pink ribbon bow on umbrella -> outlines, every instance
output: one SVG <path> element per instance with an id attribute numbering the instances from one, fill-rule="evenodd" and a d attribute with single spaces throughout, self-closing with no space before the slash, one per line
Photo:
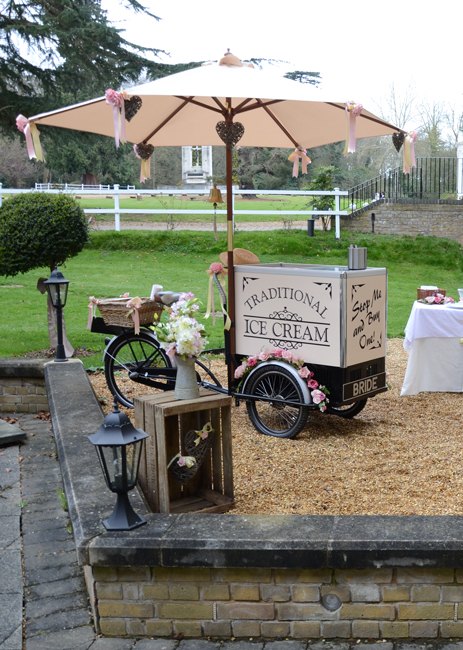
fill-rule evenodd
<path id="1" fill-rule="evenodd" d="M 311 159 L 307 154 L 307 150 L 299 146 L 287 157 L 289 161 L 293 162 L 293 168 L 292 177 L 298 177 L 299 169 L 299 159 L 301 162 L 301 174 L 307 174 L 308 168 L 308 164 L 311 164 Z"/>
<path id="2" fill-rule="evenodd" d="M 348 131 L 344 150 L 344 154 L 350 153 L 354 153 L 356 150 L 356 119 L 361 113 L 363 109 L 363 105 L 352 102 L 347 102 L 345 108 L 348 118 Z"/>
<path id="3" fill-rule="evenodd" d="M 415 149 L 415 142 L 417 138 L 417 134 L 414 130 L 406 135 L 404 143 L 403 160 L 403 174 L 410 174 L 411 168 L 416 166 Z"/>
<path id="4" fill-rule="evenodd" d="M 112 106 L 113 110 L 113 114 L 115 138 L 116 147 L 119 147 L 120 142 L 124 143 L 126 141 L 125 128 L 125 111 L 124 94 L 110 88 L 105 91 L 105 97 L 106 103 Z"/>
<path id="5" fill-rule="evenodd" d="M 24 133 L 26 141 L 26 145 L 29 158 L 31 159 L 35 158 L 40 161 L 44 161 L 43 151 L 41 146 L 38 128 L 34 123 L 30 123 L 28 119 L 23 115 L 19 114 L 16 119 L 16 126 L 20 132 Z"/>

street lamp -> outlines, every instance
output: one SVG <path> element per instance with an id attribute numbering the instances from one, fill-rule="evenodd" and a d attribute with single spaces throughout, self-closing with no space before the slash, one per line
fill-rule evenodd
<path id="1" fill-rule="evenodd" d="M 55 268 L 50 275 L 49 279 L 44 281 L 50 300 L 56 311 L 57 345 L 55 355 L 55 361 L 60 362 L 67 361 L 64 348 L 63 339 L 62 310 L 66 304 L 69 282 L 57 268 Z"/>
<path id="2" fill-rule="evenodd" d="M 113 512 L 110 517 L 104 520 L 103 524 L 107 530 L 130 530 L 145 524 L 146 520 L 139 516 L 133 509 L 128 497 L 128 492 L 134 488 L 137 482 L 140 459 L 144 439 L 149 435 L 142 430 L 135 428 L 126 414 L 120 411 L 115 399 L 112 413 L 104 417 L 103 423 L 96 432 L 88 437 L 96 449 L 107 486 L 111 491 L 117 494 L 117 500 Z"/>

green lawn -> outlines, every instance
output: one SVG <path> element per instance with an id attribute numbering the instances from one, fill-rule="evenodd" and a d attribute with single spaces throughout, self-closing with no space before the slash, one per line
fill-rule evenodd
<path id="1" fill-rule="evenodd" d="M 93 232 L 89 246 L 60 269 L 70 282 L 68 301 L 64 311 L 68 337 L 76 348 L 89 350 L 93 355 L 81 357 L 87 367 L 101 365 L 101 356 L 104 346 L 104 336 L 91 333 L 86 329 L 89 297 L 117 296 L 127 291 L 134 295 L 147 296 L 153 283 L 161 284 L 166 289 L 177 291 L 192 291 L 202 300 L 204 313 L 206 305 L 209 266 L 226 247 L 224 233 L 215 241 L 211 233 L 171 231 L 155 232 L 125 232 Z M 446 289 L 449 295 L 458 297 L 457 288 L 463 286 L 462 248 L 456 242 L 429 237 L 401 237 L 347 234 L 337 241 L 332 233 L 317 232 L 315 237 L 308 237 L 304 231 L 237 232 L 234 245 L 252 250 L 265 262 L 283 261 L 288 263 L 347 264 L 347 247 L 352 243 L 368 247 L 368 266 L 386 267 L 388 271 L 388 337 L 401 337 L 416 293 L 419 284 L 435 284 Z M 46 298 L 36 290 L 37 278 L 49 276 L 49 269 L 39 269 L 14 277 L 0 277 L 0 294 L 3 314 L 0 323 L 0 357 L 20 356 L 48 348 L 46 309 Z M 219 318 L 214 325 L 210 320 L 205 321 L 211 347 L 220 347 L 223 342 L 222 322 Z"/>

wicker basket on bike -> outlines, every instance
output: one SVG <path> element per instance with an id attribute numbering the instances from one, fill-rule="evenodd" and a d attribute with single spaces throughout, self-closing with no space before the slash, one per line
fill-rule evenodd
<path id="1" fill-rule="evenodd" d="M 95 305 L 100 312 L 104 322 L 107 325 L 115 325 L 130 328 L 134 328 L 137 334 L 141 325 L 148 325 L 154 323 L 155 315 L 160 316 L 164 305 L 154 299 L 146 298 L 124 296 L 117 298 L 108 298 L 98 299 L 93 297 L 89 300 L 92 311 Z"/>

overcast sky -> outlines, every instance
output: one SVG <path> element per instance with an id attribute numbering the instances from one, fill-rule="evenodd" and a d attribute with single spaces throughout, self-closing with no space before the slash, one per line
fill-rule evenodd
<path id="1" fill-rule="evenodd" d="M 257 0 L 236 0 L 221 2 L 217 0 L 146 0 L 141 2 L 162 19 L 158 22 L 126 11 L 112 0 L 102 0 L 102 6 L 116 27 L 127 30 L 125 36 L 134 42 L 166 50 L 170 55 L 159 60 L 172 63 L 219 59 L 228 48 L 242 59 L 254 57 L 283 60 L 283 72 L 294 69 L 321 72 L 322 88 L 338 101 L 356 101 L 378 114 L 390 95 L 393 86 L 398 97 L 408 92 L 418 104 L 443 103 L 461 111 L 463 106 L 463 63 L 461 39 L 463 31 L 463 1 L 441 0 L 430 7 L 421 0 L 389 0 L 386 4 L 369 0 L 315 0 L 294 0 L 276 4 Z"/>

